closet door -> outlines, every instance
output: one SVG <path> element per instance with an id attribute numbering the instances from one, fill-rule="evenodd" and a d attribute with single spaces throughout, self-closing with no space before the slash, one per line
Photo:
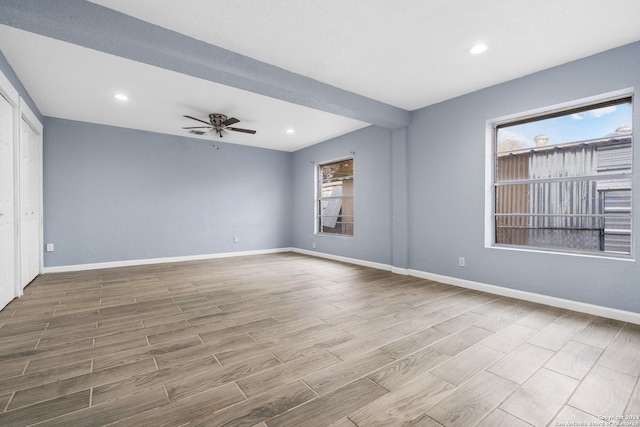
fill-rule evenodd
<path id="1" fill-rule="evenodd" d="M 20 245 L 21 249 L 20 260 L 20 269 L 21 273 L 20 282 L 22 289 L 39 274 L 41 249 L 40 239 L 41 209 L 41 172 L 42 162 L 41 158 L 42 148 L 42 133 L 35 123 L 29 121 L 23 116 L 20 123 L 20 185 Z"/>
<path id="2" fill-rule="evenodd" d="M 15 297 L 15 249 L 14 190 L 14 106 L 0 93 L 0 310 Z"/>

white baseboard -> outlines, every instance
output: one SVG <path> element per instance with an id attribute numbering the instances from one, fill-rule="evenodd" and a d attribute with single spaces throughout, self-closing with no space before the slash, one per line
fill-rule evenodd
<path id="1" fill-rule="evenodd" d="M 273 249 L 246 251 L 210 254 L 156 258 L 120 261 L 82 264 L 48 267 L 43 267 L 43 273 L 75 272 L 79 271 L 135 266 L 168 263 L 202 260 L 233 257 L 257 255 L 295 251 L 293 248 L 277 248 Z"/>
<path id="2" fill-rule="evenodd" d="M 524 291 L 462 279 L 430 273 L 418 270 L 409 270 L 409 274 L 413 276 L 456 286 L 502 296 L 514 298 L 555 307 L 589 314 L 636 324 L 640 324 L 640 313 L 631 312 L 597 305 L 570 300 Z"/>
<path id="3" fill-rule="evenodd" d="M 405 268 L 401 268 L 395 267 L 392 266 L 390 271 L 393 273 L 400 275 L 410 275 L 410 270 Z"/>
<path id="4" fill-rule="evenodd" d="M 357 265 L 378 269 L 387 271 L 391 271 L 392 269 L 391 265 L 374 262 L 357 259 L 341 256 L 319 252 L 296 248 L 291 248 L 290 251 L 297 253 L 333 260 Z"/>

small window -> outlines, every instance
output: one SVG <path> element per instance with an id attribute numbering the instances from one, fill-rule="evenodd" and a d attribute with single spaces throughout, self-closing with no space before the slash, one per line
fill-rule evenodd
<path id="1" fill-rule="evenodd" d="M 630 255 L 632 246 L 632 148 L 633 143 L 632 122 L 632 98 L 614 100 L 496 125 L 494 142 L 493 219 L 494 244 L 590 253 L 604 253 Z"/>
<path id="2" fill-rule="evenodd" d="M 335 162 L 317 165 L 317 233 L 353 236 L 354 221 L 353 194 L 354 179 L 353 172 L 353 158 Z"/>

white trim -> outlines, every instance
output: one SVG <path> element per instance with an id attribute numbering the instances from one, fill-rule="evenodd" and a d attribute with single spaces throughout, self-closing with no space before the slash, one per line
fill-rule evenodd
<path id="1" fill-rule="evenodd" d="M 395 267 L 392 266 L 390 271 L 395 274 L 402 275 L 408 275 L 410 274 L 410 270 L 405 268 L 401 268 Z"/>
<path id="2" fill-rule="evenodd" d="M 487 120 L 485 130 L 485 199 L 484 244 L 485 248 L 493 247 L 493 242 L 495 242 L 495 231 L 493 225 L 494 218 L 493 214 L 495 203 L 495 195 L 493 190 L 494 170 L 495 165 L 494 156 L 495 121 Z"/>
<path id="3" fill-rule="evenodd" d="M 8 100 L 14 107 L 18 108 L 19 104 L 19 93 L 10 82 L 3 72 L 0 70 L 0 93 L 4 94 Z"/>
<path id="4" fill-rule="evenodd" d="M 640 324 L 640 313 L 636 313 L 602 306 L 596 305 L 570 300 L 493 285 L 420 271 L 410 269 L 409 274 L 413 276 L 438 282 L 497 295 L 509 297 L 560 308 L 594 315 L 636 324 Z"/>
<path id="5" fill-rule="evenodd" d="M 25 120 L 25 121 L 34 131 L 34 132 L 40 136 L 42 136 L 43 130 L 43 125 L 38 119 L 29 106 L 21 96 L 20 98 L 20 110 L 21 118 Z"/>
<path id="6" fill-rule="evenodd" d="M 250 251 L 232 252 L 209 254 L 159 258 L 118 261 L 59 266 L 45 267 L 43 273 L 49 273 L 72 272 L 122 267 L 148 265 L 156 264 L 203 260 L 212 259 L 245 256 L 268 254 L 294 251 L 294 248 L 275 248 L 277 249 L 256 250 Z"/>
<path id="7" fill-rule="evenodd" d="M 566 256 L 581 257 L 602 259 L 627 262 L 634 262 L 637 260 L 629 255 L 617 255 L 613 252 L 603 253 L 573 252 L 565 251 L 567 252 L 557 251 L 551 249 L 547 249 L 535 247 L 509 246 L 502 246 L 494 245 L 487 248 L 492 249 L 510 251 L 515 251 L 531 253 L 551 254 L 561 256 Z"/>
<path id="8" fill-rule="evenodd" d="M 289 250 L 293 252 L 337 261 L 378 269 L 388 271 L 392 271 L 392 267 L 391 265 L 357 259 L 341 256 L 325 253 L 319 252 L 296 248 L 290 248 Z"/>

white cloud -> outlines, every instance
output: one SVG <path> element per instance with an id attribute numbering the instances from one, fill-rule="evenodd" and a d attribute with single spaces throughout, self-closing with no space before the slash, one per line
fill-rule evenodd
<path id="1" fill-rule="evenodd" d="M 498 133 L 498 142 L 510 140 L 518 142 L 523 147 L 531 147 L 534 145 L 532 141 L 526 137 L 522 135 L 512 131 L 504 129 L 500 129 Z"/>
<path id="2" fill-rule="evenodd" d="M 617 109 L 617 106 L 607 106 L 609 107 L 604 107 L 597 109 L 584 112 L 572 114 L 571 117 L 575 120 L 581 120 L 587 118 L 599 118 L 608 114 L 614 113 Z"/>

